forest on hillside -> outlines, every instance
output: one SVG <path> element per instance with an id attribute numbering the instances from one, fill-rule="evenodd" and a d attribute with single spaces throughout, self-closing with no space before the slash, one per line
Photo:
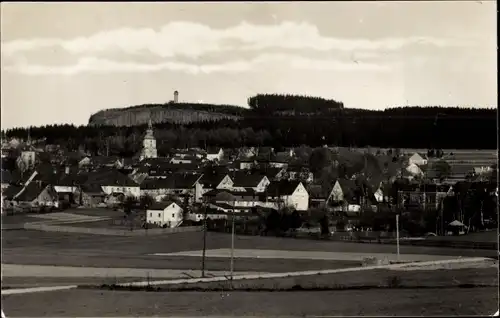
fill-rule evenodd
<path id="1" fill-rule="evenodd" d="M 155 124 L 155 133 L 160 154 L 174 148 L 219 146 L 226 147 L 257 146 L 271 146 L 277 149 L 284 147 L 306 145 L 314 147 L 326 144 L 330 145 L 360 147 L 427 148 L 458 149 L 497 149 L 497 113 L 495 109 L 462 108 L 452 107 L 404 107 L 387 109 L 383 111 L 344 108 L 342 103 L 313 97 L 278 95 L 257 95 L 249 99 L 250 110 L 244 111 L 244 117 L 239 120 L 225 119 L 184 124 L 163 123 Z M 70 150 L 83 148 L 93 153 L 105 153 L 107 148 L 111 154 L 131 156 L 140 150 L 146 125 L 129 127 L 97 126 L 50 125 L 29 128 L 29 132 L 33 140 L 44 139 L 46 144 L 59 144 Z M 28 138 L 28 128 L 14 128 L 4 132 L 7 137 Z"/>

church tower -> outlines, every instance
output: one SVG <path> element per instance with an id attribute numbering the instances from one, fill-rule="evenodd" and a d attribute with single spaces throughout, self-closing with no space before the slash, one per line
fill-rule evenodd
<path id="1" fill-rule="evenodd" d="M 154 136 L 152 124 L 151 119 L 149 119 L 148 126 L 143 142 L 143 149 L 140 158 L 140 160 L 147 158 L 157 158 L 156 140 Z"/>

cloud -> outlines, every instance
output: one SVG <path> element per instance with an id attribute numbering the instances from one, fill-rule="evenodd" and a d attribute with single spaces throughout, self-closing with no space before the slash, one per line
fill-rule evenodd
<path id="1" fill-rule="evenodd" d="M 262 54 L 253 59 L 245 60 L 237 60 L 216 64 L 196 64 L 171 61 L 156 63 L 119 62 L 110 60 L 93 57 L 88 57 L 80 58 L 76 64 L 63 66 L 57 65 L 53 66 L 45 65 L 30 64 L 25 62 L 10 66 L 4 67 L 4 71 L 32 75 L 44 75 L 48 74 L 73 75 L 81 73 L 100 73 L 123 72 L 155 72 L 168 70 L 193 74 L 226 73 L 235 73 L 253 71 L 264 69 L 268 69 L 269 66 L 276 67 L 282 67 L 306 70 L 322 70 L 326 71 L 330 70 L 341 71 L 386 71 L 391 69 L 391 65 L 386 64 L 382 65 L 369 63 L 362 63 L 344 62 L 332 59 L 311 59 L 300 56 L 288 54 Z"/>
<path id="2" fill-rule="evenodd" d="M 274 48 L 295 50 L 300 49 L 307 49 L 326 52 L 331 51 L 378 50 L 397 50 L 409 45 L 420 44 L 432 45 L 438 47 L 471 45 L 469 41 L 461 39 L 448 39 L 429 37 L 393 38 L 365 39 L 343 38 L 333 38 L 322 35 L 315 25 L 305 22 L 295 22 L 285 21 L 280 24 L 266 25 L 257 25 L 245 22 L 226 29 L 214 29 L 206 25 L 192 22 L 177 22 L 168 23 L 158 30 L 144 28 L 138 29 L 126 28 L 100 32 L 86 37 L 79 37 L 67 40 L 54 38 L 13 40 L 2 44 L 2 55 L 13 56 L 18 53 L 46 48 L 58 47 L 72 54 L 96 54 L 100 52 L 118 52 L 130 54 L 149 52 L 162 58 L 181 56 L 197 58 L 207 54 L 235 50 L 262 50 Z"/>

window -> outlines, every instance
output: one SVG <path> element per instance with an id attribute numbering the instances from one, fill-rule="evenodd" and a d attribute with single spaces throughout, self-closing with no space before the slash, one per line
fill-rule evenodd
<path id="1" fill-rule="evenodd" d="M 172 218 L 175 218 L 175 213 L 173 213 L 172 216 Z"/>
<path id="2" fill-rule="evenodd" d="M 161 216 L 161 213 L 158 213 L 158 218 L 162 217 Z"/>
<path id="3" fill-rule="evenodd" d="M 152 213 L 150 213 L 150 217 L 152 217 Z"/>

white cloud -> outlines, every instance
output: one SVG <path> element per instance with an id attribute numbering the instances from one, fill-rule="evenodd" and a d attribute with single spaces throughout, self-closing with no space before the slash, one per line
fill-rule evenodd
<path id="1" fill-rule="evenodd" d="M 73 75 L 81 73 L 141 72 L 154 72 L 168 70 L 196 74 L 223 73 L 235 73 L 261 70 L 266 69 L 270 66 L 279 68 L 280 67 L 308 70 L 313 70 L 360 71 L 386 71 L 391 69 L 391 65 L 387 64 L 383 65 L 364 63 L 343 62 L 332 59 L 311 59 L 295 55 L 287 54 L 262 54 L 253 59 L 247 60 L 238 60 L 217 64 L 203 64 L 201 65 L 171 61 L 160 63 L 152 64 L 132 62 L 120 62 L 92 57 L 80 58 L 76 64 L 61 66 L 56 66 L 29 64 L 25 62 L 10 66 L 4 67 L 4 71 L 32 75 L 58 74 L 65 75 Z"/>
<path id="2" fill-rule="evenodd" d="M 45 48 L 59 47 L 68 52 L 76 54 L 95 54 L 99 52 L 119 52 L 133 54 L 148 52 L 164 58 L 168 57 L 183 56 L 197 58 L 209 53 L 220 52 L 231 50 L 262 50 L 271 48 L 294 49 L 308 49 L 320 51 L 329 51 L 338 50 L 343 51 L 366 50 L 384 51 L 397 50 L 412 44 L 428 44 L 440 47 L 460 45 L 470 45 L 469 41 L 461 39 L 445 39 L 426 37 L 367 39 L 335 38 L 323 36 L 315 25 L 304 22 L 284 22 L 272 25 L 257 25 L 243 22 L 236 26 L 225 29 L 214 29 L 202 24 L 191 22 L 171 22 L 157 31 L 145 28 L 139 29 L 126 28 L 102 32 L 85 37 L 80 37 L 66 40 L 53 38 L 41 39 L 26 39 L 7 42 L 2 44 L 2 54 L 13 56 L 17 53 Z"/>

